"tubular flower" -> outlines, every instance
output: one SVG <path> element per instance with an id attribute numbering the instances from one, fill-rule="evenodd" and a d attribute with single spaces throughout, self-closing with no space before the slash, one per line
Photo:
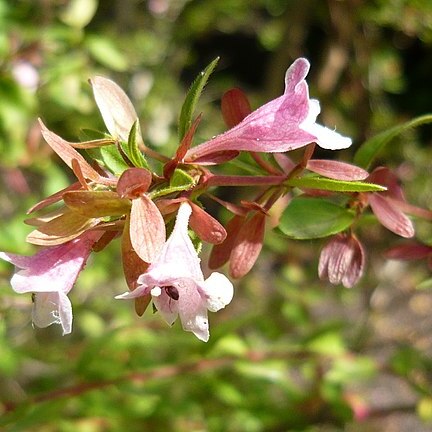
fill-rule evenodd
<path id="1" fill-rule="evenodd" d="M 166 242 L 157 258 L 152 262 L 147 271 L 138 278 L 138 287 L 133 291 L 124 293 L 116 297 L 120 299 L 135 298 L 151 294 L 154 305 L 168 324 L 172 325 L 179 315 L 184 330 L 192 332 L 202 341 L 208 341 L 209 337 L 207 310 L 215 312 L 229 304 L 233 295 L 233 284 L 223 275 L 214 271 L 205 281 L 200 265 L 200 260 L 188 234 L 188 224 L 192 209 L 188 202 L 183 202 L 179 208 L 174 229 Z"/>
<path id="2" fill-rule="evenodd" d="M 18 293 L 35 293 L 32 317 L 32 321 L 37 327 L 44 328 L 52 324 L 61 324 L 63 331 L 63 335 L 70 333 L 72 329 L 72 310 L 71 303 L 67 295 L 72 288 L 80 272 L 83 268 L 94 244 L 101 236 L 103 232 L 88 232 L 69 242 L 56 246 L 44 248 L 33 256 L 24 256 L 0 252 L 0 258 L 15 265 L 17 269 L 11 280 L 12 289 Z"/>
<path id="3" fill-rule="evenodd" d="M 308 86 L 305 79 L 310 67 L 308 60 L 304 58 L 298 58 L 287 71 L 285 78 L 285 91 L 283 95 L 269 102 L 248 115 L 238 124 L 224 133 L 196 147 L 189 150 L 185 158 L 187 162 L 204 159 L 212 154 L 227 151 L 276 152 L 284 152 L 302 147 L 312 142 L 316 142 L 322 148 L 335 150 L 349 147 L 352 142 L 350 138 L 344 137 L 334 131 L 316 123 L 316 118 L 320 111 L 320 106 L 317 100 L 309 99 Z"/>

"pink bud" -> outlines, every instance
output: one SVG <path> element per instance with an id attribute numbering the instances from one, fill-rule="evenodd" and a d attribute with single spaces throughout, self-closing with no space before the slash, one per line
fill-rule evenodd
<path id="1" fill-rule="evenodd" d="M 337 234 L 326 244 L 322 250 L 320 255 L 318 271 L 320 279 L 328 279 L 333 284 L 338 284 L 342 283 L 345 287 L 350 288 L 354 286 L 359 280 L 363 273 L 365 262 L 365 254 L 362 245 L 354 235 L 350 234 Z"/>

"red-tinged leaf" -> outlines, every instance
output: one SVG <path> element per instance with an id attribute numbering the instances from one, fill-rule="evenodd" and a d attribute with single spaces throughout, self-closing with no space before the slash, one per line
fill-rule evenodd
<path id="1" fill-rule="evenodd" d="M 77 182 L 63 189 L 44 199 L 30 208 L 27 212 L 27 214 L 29 214 L 42 209 L 48 206 L 61 200 L 65 192 L 70 191 L 77 190 L 81 189 L 81 186 L 79 182 Z"/>
<path id="2" fill-rule="evenodd" d="M 227 126 L 231 128 L 235 126 L 239 123 L 248 115 L 252 112 L 252 110 L 248 99 L 245 93 L 241 89 L 237 88 L 234 88 L 224 93 L 222 97 L 221 103 L 221 107 L 222 115 Z"/>
<path id="3" fill-rule="evenodd" d="M 210 215 L 204 210 L 196 204 L 189 201 L 189 204 L 192 208 L 192 213 L 189 222 L 191 228 L 198 236 L 202 240 L 209 243 L 214 244 L 219 244 L 223 242 L 226 238 L 227 234 L 225 228 L 214 218 Z"/>
<path id="4" fill-rule="evenodd" d="M 113 81 L 100 76 L 96 76 L 90 80 L 94 95 L 94 97 L 106 126 L 112 136 L 126 142 L 128 141 L 129 133 L 134 123 L 138 117 L 132 103 L 124 91 Z M 138 138 L 138 144 L 143 144 L 141 135 Z"/>
<path id="5" fill-rule="evenodd" d="M 409 243 L 393 247 L 385 252 L 385 256 L 389 259 L 404 260 L 418 260 L 427 258 L 428 256 L 432 256 L 432 247 L 430 246 L 418 243 Z"/>
<path id="6" fill-rule="evenodd" d="M 377 193 L 373 193 L 368 196 L 369 203 L 375 215 L 382 225 L 396 234 L 406 238 L 414 237 L 415 233 L 414 227 L 410 219 L 396 207 L 389 202 L 386 198 Z"/>
<path id="7" fill-rule="evenodd" d="M 72 169 L 79 182 L 84 190 L 88 190 L 90 189 L 85 179 L 84 175 L 82 171 L 79 163 L 76 159 L 72 159 L 71 163 L 72 167 Z"/>
<path id="8" fill-rule="evenodd" d="M 159 210 L 152 200 L 145 195 L 132 201 L 132 205 L 130 217 L 130 237 L 132 246 L 139 257 L 147 263 L 151 263 L 157 256 L 166 240 L 166 236 L 165 223 Z"/>
<path id="9" fill-rule="evenodd" d="M 103 182 L 103 177 L 101 177 L 75 149 L 68 142 L 46 128 L 41 119 L 39 119 L 42 134 L 44 138 L 53 150 L 71 169 L 72 167 L 72 160 L 76 159 L 80 166 L 82 173 L 85 178 L 98 182 Z"/>
<path id="10" fill-rule="evenodd" d="M 64 214 L 65 210 L 65 206 L 64 206 L 52 211 L 39 216 L 26 219 L 24 221 L 25 224 L 38 227 L 43 225 L 52 220 Z"/>
<path id="11" fill-rule="evenodd" d="M 115 239 L 119 234 L 119 232 L 117 231 L 106 231 L 108 232 L 104 232 L 100 239 L 95 243 L 92 249 L 95 252 L 99 252 L 106 248 L 107 247 L 111 241 Z"/>
<path id="12" fill-rule="evenodd" d="M 27 242 L 38 245 L 47 246 L 52 246 L 65 243 L 77 237 L 85 231 L 95 226 L 99 223 L 99 219 L 91 219 L 82 216 L 71 210 L 66 210 L 62 215 L 51 220 L 30 233 L 27 237 Z"/>
<path id="13" fill-rule="evenodd" d="M 307 163 L 306 168 L 309 170 L 329 178 L 337 180 L 345 180 L 349 181 L 362 180 L 366 179 L 370 174 L 365 170 L 356 166 L 347 163 L 336 161 L 330 160 L 326 160 L 310 159 Z"/>
<path id="14" fill-rule="evenodd" d="M 110 191 L 71 191 L 65 193 L 63 196 L 64 201 L 67 206 L 81 215 L 90 218 L 95 218 L 109 216 L 121 216 L 129 212 L 131 204 L 129 199 L 120 198 L 117 193 Z"/>
<path id="15" fill-rule="evenodd" d="M 170 178 L 172 174 L 177 166 L 179 162 L 183 162 L 183 160 L 192 143 L 193 138 L 195 134 L 197 128 L 202 118 L 202 115 L 199 115 L 192 124 L 188 131 L 184 136 L 178 148 L 177 149 L 176 154 L 173 159 L 167 162 L 164 167 L 164 178 Z"/>
<path id="16" fill-rule="evenodd" d="M 227 162 L 237 157 L 240 152 L 235 150 L 224 150 L 222 151 L 218 151 L 213 153 L 207 154 L 205 156 L 194 159 L 194 158 L 189 159 L 184 162 L 190 163 L 202 165 L 215 165 Z"/>
<path id="17" fill-rule="evenodd" d="M 125 198 L 133 199 L 137 198 L 142 195 L 147 191 L 151 184 L 152 180 L 152 174 L 147 170 L 143 168 L 131 168 L 124 171 L 120 177 L 117 184 L 117 192 L 120 197 Z"/>
<path id="18" fill-rule="evenodd" d="M 230 256 L 230 273 L 233 278 L 240 278 L 247 274 L 253 266 L 262 248 L 264 236 L 266 215 L 260 212 L 257 212 L 248 220 L 243 224 L 239 231 L 235 240 L 233 249 Z"/>
<path id="19" fill-rule="evenodd" d="M 239 216 L 246 216 L 248 212 L 248 210 L 243 207 L 223 200 L 209 193 L 206 195 L 224 207 L 232 213 Z"/>
<path id="20" fill-rule="evenodd" d="M 245 221 L 245 217 L 236 215 L 227 223 L 226 230 L 227 235 L 224 242 L 213 247 L 209 258 L 208 265 L 210 269 L 215 269 L 220 267 L 226 263 L 229 259 L 236 239 L 238 233 L 243 225 Z"/>
<path id="21" fill-rule="evenodd" d="M 398 178 L 391 170 L 386 167 L 378 167 L 369 175 L 368 182 L 374 183 L 385 186 L 388 190 L 383 194 L 392 198 L 397 199 L 401 201 L 406 201 L 405 197 Z"/>
<path id="22" fill-rule="evenodd" d="M 125 279 L 130 291 L 132 291 L 136 289 L 138 285 L 137 281 L 140 275 L 145 273 L 150 265 L 143 261 L 136 253 L 133 248 L 130 238 L 129 229 L 130 231 L 130 218 L 127 216 L 123 233 L 121 249 L 122 253 L 122 261 Z M 135 310 L 138 316 L 142 316 L 151 300 L 151 296 L 150 294 L 142 296 L 135 299 Z"/>
<path id="23" fill-rule="evenodd" d="M 177 210 L 181 202 L 188 201 L 188 199 L 184 197 L 178 197 L 180 198 L 166 199 L 162 198 L 162 199 L 157 200 L 156 204 L 158 208 L 162 215 L 165 215 L 173 213 Z"/>

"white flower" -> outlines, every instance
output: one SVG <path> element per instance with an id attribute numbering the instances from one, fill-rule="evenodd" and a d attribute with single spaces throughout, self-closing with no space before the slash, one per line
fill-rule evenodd
<path id="1" fill-rule="evenodd" d="M 133 291 L 122 294 L 116 297 L 120 299 L 134 298 L 148 294 L 152 295 L 153 303 L 167 323 L 172 325 L 179 314 L 184 330 L 193 332 L 201 341 L 208 341 L 209 337 L 207 310 L 215 312 L 229 304 L 233 296 L 233 286 L 226 276 L 216 272 L 212 273 L 205 281 L 200 265 L 200 260 L 188 234 L 188 224 L 192 209 L 188 203 L 184 201 L 179 208 L 175 226 L 169 238 L 165 243 L 159 255 L 144 274 L 140 276 L 138 280 L 139 286 Z"/>

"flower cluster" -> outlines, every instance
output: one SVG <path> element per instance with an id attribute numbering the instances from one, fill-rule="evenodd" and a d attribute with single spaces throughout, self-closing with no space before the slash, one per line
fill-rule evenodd
<path id="1" fill-rule="evenodd" d="M 286 72 L 284 94 L 253 111 L 245 95 L 238 89 L 229 90 L 222 98 L 222 113 L 229 130 L 193 148 L 192 142 L 201 117 L 193 118 L 193 108 L 209 74 L 210 68 L 203 72 L 187 97 L 180 118 L 180 141 L 176 153 L 170 158 L 156 152 L 144 144 L 135 110 L 127 95 L 111 80 L 97 76 L 91 80 L 94 96 L 108 132 L 95 139 L 77 143 L 68 142 L 51 131 L 40 121 L 42 135 L 48 144 L 72 170 L 77 179 L 75 183 L 36 204 L 28 213 L 42 212 L 26 221 L 35 227 L 26 240 L 42 248 L 33 256 L 27 257 L 1 252 L 0 258 L 14 264 L 17 270 L 10 283 L 17 293 L 34 293 L 33 322 L 38 328 L 60 323 L 65 335 L 72 330 L 72 308 L 68 295 L 91 253 L 100 251 L 120 236 L 122 263 L 128 289 L 116 299 L 134 299 L 137 314 L 142 315 L 150 302 L 170 326 L 179 317 L 184 330 L 194 333 L 200 340 L 207 341 L 209 336 L 207 311 L 215 312 L 229 304 L 233 296 L 233 284 L 225 275 L 215 272 L 204 278 L 198 253 L 202 241 L 214 245 L 207 266 L 214 270 L 229 261 L 229 275 L 239 279 L 251 270 L 261 250 L 270 218 L 278 202 L 289 203 L 279 216 L 281 232 L 292 238 L 309 238 L 332 237 L 320 253 L 319 276 L 334 283 L 352 287 L 361 276 L 365 265 L 365 251 L 352 229 L 361 215 L 369 206 L 383 226 L 403 237 L 413 237 L 413 222 L 404 214 L 421 212 L 407 203 L 394 175 L 386 168 L 377 168 L 370 174 L 360 167 L 342 162 L 312 158 L 316 144 L 325 149 L 336 150 L 349 147 L 352 140 L 315 122 L 320 110 L 318 100 L 310 99 L 306 78 L 310 62 L 299 57 Z M 224 175 L 211 172 L 211 166 L 225 164 L 238 157 L 242 151 L 249 153 L 254 162 L 255 175 Z M 249 201 L 229 202 L 221 199 L 209 189 L 226 186 L 258 188 L 258 194 Z M 233 215 L 225 227 L 204 209 L 205 199 L 214 200 Z M 303 147 L 304 153 L 300 161 L 295 162 L 285 153 Z M 79 149 L 86 151 L 88 157 L 84 158 Z M 49 208 L 59 202 L 54 211 Z"/>

